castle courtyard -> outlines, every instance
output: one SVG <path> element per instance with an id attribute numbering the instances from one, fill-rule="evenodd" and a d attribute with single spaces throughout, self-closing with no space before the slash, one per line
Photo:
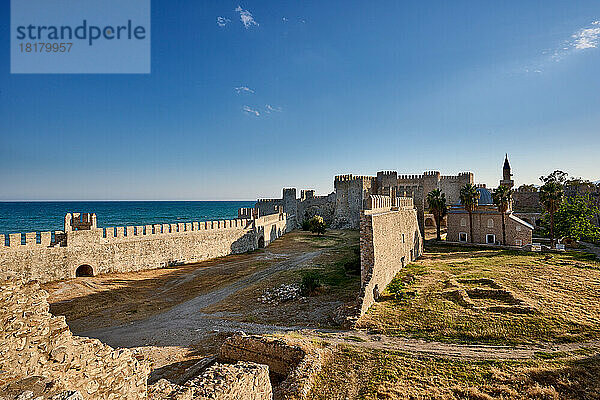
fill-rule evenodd
<path id="1" fill-rule="evenodd" d="M 42 287 L 49 292 L 50 311 L 55 315 L 64 315 L 71 330 L 77 335 L 97 338 L 114 347 L 137 348 L 154 362 L 154 368 L 175 373 L 191 361 L 216 352 L 224 339 L 239 330 L 249 334 L 264 334 L 309 328 L 332 328 L 338 326 L 333 318 L 338 307 L 355 299 L 360 280 L 359 271 L 347 274 L 343 264 L 354 261 L 358 262 L 358 231 L 328 231 L 326 235 L 318 236 L 303 231 L 294 231 L 273 242 L 268 248 L 244 254 L 228 256 L 195 264 L 137 272 L 100 275 L 53 282 Z M 311 296 L 301 296 L 298 292 L 302 274 L 308 271 L 317 272 L 323 285 Z"/>
<path id="2" fill-rule="evenodd" d="M 332 352 L 331 360 L 318 375 L 308 399 L 349 398 L 468 398 L 494 399 L 583 398 L 596 392 L 599 373 L 595 360 L 600 349 L 600 310 L 597 306 L 600 289 L 600 263 L 587 253 L 572 251 L 562 254 L 537 254 L 495 249 L 490 250 L 427 244 L 423 256 L 404 267 L 371 308 L 359 319 L 355 330 L 341 330 L 335 315 L 340 306 L 355 299 L 361 277 L 352 271 L 358 247 L 358 232 L 342 230 L 320 236 L 296 230 L 273 242 L 268 248 L 241 255 L 233 255 L 196 264 L 132 273 L 110 274 L 68 280 L 45 284 L 54 315 L 65 315 L 74 334 L 98 338 L 109 345 L 130 348 L 152 361 L 151 384 L 162 378 L 174 380 L 205 357 L 217 353 L 225 338 L 236 332 L 307 340 Z M 308 270 L 318 274 L 322 286 L 309 296 L 300 295 L 297 287 Z"/>

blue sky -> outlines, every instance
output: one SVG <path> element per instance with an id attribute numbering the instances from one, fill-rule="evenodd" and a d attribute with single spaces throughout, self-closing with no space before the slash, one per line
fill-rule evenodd
<path id="1" fill-rule="evenodd" d="M 537 178 L 557 168 L 591 180 L 600 179 L 600 79 L 600 3 L 596 1 L 463 1 L 415 2 L 385 1 L 360 2 L 316 1 L 152 1 L 152 73 L 147 75 L 10 75 L 9 1 L 0 5 L 2 47 L 0 69 L 0 200 L 72 200 L 249 199 L 279 195 L 283 186 L 314 188 L 322 194 L 332 191 L 335 173 L 375 174 L 379 170 L 419 173 L 433 169 L 452 175 L 464 170 L 474 171 L 477 182 L 498 185 L 504 153 L 508 151 L 517 183 L 537 183 Z"/>

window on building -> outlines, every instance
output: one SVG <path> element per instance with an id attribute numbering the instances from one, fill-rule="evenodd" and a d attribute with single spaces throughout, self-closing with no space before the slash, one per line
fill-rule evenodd
<path id="1" fill-rule="evenodd" d="M 467 222 L 465 218 L 461 218 L 460 225 L 464 227 L 465 226 L 467 226 Z"/>
<path id="2" fill-rule="evenodd" d="M 462 232 L 460 233 L 459 234 L 459 241 L 462 242 L 467 242 L 467 237 L 468 239 L 467 233 L 463 232 Z"/>
<path id="3" fill-rule="evenodd" d="M 494 234 L 487 234 L 486 237 L 486 243 L 489 244 L 495 244 L 496 240 L 496 238 Z"/>
<path id="4" fill-rule="evenodd" d="M 489 218 L 487 222 L 487 227 L 489 228 L 493 228 L 494 226 L 494 220 L 491 218 Z"/>
<path id="5" fill-rule="evenodd" d="M 519 232 L 520 232 L 522 228 L 521 227 L 520 225 L 516 225 L 516 231 Z"/>
<path id="6" fill-rule="evenodd" d="M 520 239 L 516 239 L 515 241 L 515 245 L 518 246 L 522 246 L 522 240 Z"/>

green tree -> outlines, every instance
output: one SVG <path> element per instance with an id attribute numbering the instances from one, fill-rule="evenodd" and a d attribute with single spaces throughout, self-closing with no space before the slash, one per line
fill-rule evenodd
<path id="1" fill-rule="evenodd" d="M 493 201 L 496 206 L 501 214 L 502 220 L 502 224 L 503 244 L 506 245 L 506 232 L 505 217 L 506 213 L 510 207 L 510 205 L 512 198 L 512 189 L 506 186 L 501 185 L 496 189 L 495 189 L 492 195 Z"/>
<path id="2" fill-rule="evenodd" d="M 429 211 L 433 214 L 436 224 L 437 240 L 441 240 L 441 223 L 443 219 L 447 214 L 448 209 L 447 207 L 445 193 L 442 193 L 440 189 L 435 189 L 427 194 L 426 199 L 428 205 Z"/>
<path id="3" fill-rule="evenodd" d="M 326 231 L 326 225 L 322 217 L 318 215 L 314 215 L 309 221 L 309 228 L 312 233 L 316 233 L 319 235 L 324 234 Z"/>
<path id="4" fill-rule="evenodd" d="M 561 185 L 562 185 L 566 182 L 568 178 L 568 174 L 564 172 L 559 170 L 556 170 L 547 176 L 541 176 L 540 179 L 544 184 L 550 182 L 555 182 Z"/>
<path id="5" fill-rule="evenodd" d="M 540 189 L 540 202 L 549 215 L 550 223 L 550 235 L 552 246 L 553 248 L 555 245 L 554 241 L 555 235 L 555 230 L 554 232 L 555 224 L 554 217 L 559 208 L 563 198 L 564 190 L 562 184 L 555 180 L 548 180 Z"/>
<path id="6" fill-rule="evenodd" d="M 579 195 L 566 198 L 560 205 L 554 215 L 554 229 L 557 235 L 561 237 L 568 237 L 575 240 L 588 240 L 594 242 L 600 240 L 600 229 L 594 223 L 595 218 L 600 212 L 600 210 L 590 195 Z"/>
<path id="7" fill-rule="evenodd" d="M 522 184 L 518 189 L 519 191 L 528 192 L 537 192 L 538 190 L 538 189 L 535 185 L 531 184 Z"/>
<path id="8" fill-rule="evenodd" d="M 472 244 L 474 242 L 473 233 L 472 214 L 476 209 L 478 205 L 480 194 L 477 190 L 476 186 L 470 183 L 469 183 L 460 189 L 460 200 L 462 205 L 469 215 L 470 235 L 470 240 Z"/>

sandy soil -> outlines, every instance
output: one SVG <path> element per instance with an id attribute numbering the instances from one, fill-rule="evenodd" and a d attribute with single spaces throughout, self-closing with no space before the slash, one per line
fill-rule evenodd
<path id="1" fill-rule="evenodd" d="M 336 262 L 338 248 L 356 244 L 357 234 L 353 232 L 331 231 L 324 237 L 317 238 L 306 232 L 293 232 L 274 242 L 266 249 L 185 266 L 140 272 L 113 274 L 55 282 L 43 286 L 49 293 L 52 314 L 65 316 L 72 331 L 77 335 L 97 338 L 114 347 L 129 347 L 148 356 L 153 362 L 158 374 L 169 373 L 176 374 L 199 358 L 215 352 L 224 338 L 237 331 L 261 334 L 287 331 L 308 327 L 318 327 L 330 320 L 330 315 L 341 302 L 329 293 L 322 294 L 328 300 L 323 302 L 316 298 L 300 299 L 279 305 L 262 305 L 259 312 L 280 317 L 265 323 L 258 320 L 249 321 L 244 316 L 257 309 L 257 288 L 268 288 L 283 282 L 298 281 L 294 271 L 313 267 L 315 263 Z M 282 317 L 296 314 L 298 309 L 312 317 L 294 322 Z M 305 312 L 304 307 L 325 302 L 320 313 Z M 236 310 L 228 310 L 227 305 L 236 304 Z"/>

